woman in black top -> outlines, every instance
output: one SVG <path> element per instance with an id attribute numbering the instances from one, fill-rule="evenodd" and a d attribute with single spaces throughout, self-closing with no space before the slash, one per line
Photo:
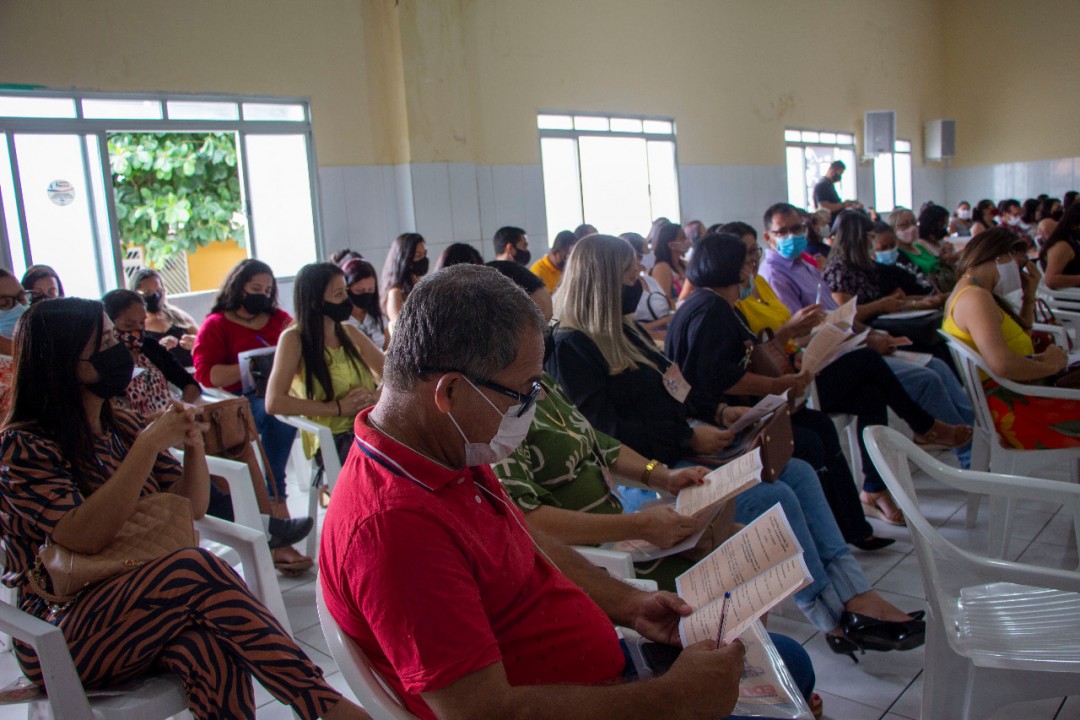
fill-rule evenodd
<path id="1" fill-rule="evenodd" d="M 180 389 L 182 401 L 189 403 L 195 402 L 201 395 L 201 387 L 192 375 L 183 368 L 162 345 L 147 338 L 145 328 L 147 313 L 142 295 L 130 290 L 112 290 L 102 298 L 106 313 L 113 322 L 116 338 L 126 346 L 140 372 L 133 378 L 117 401 L 135 411 L 146 423 L 171 406 L 172 399 L 168 384 Z"/>
<path id="2" fill-rule="evenodd" d="M 722 403 L 752 404 L 761 396 L 745 383 L 747 352 L 757 341 L 741 313 L 734 305 L 742 293 L 742 286 L 751 287 L 756 260 L 749 256 L 744 241 L 734 234 L 708 235 L 698 243 L 688 267 L 688 277 L 697 289 L 676 312 L 666 342 L 666 354 L 679 364 L 691 388 L 687 401 L 688 412 L 700 419 L 710 419 Z M 892 544 L 892 540 L 875 537 L 863 513 L 856 485 L 842 451 L 834 425 L 826 413 L 804 408 L 793 413 L 794 456 L 808 462 L 816 471 L 830 508 L 846 542 L 865 550 L 877 550 Z M 810 378 L 801 373 L 777 378 L 760 378 L 760 382 L 772 384 L 771 390 L 778 393 L 788 390 L 794 398 L 803 396 Z M 741 389 L 745 394 L 731 392 L 732 388 Z"/>
<path id="3" fill-rule="evenodd" d="M 1040 263 L 1044 270 L 1044 282 L 1048 288 L 1056 290 L 1080 286 L 1080 203 L 1073 203 L 1063 214 L 1057 226 L 1040 250 Z"/>
<path id="4" fill-rule="evenodd" d="M 159 272 L 151 268 L 142 268 L 133 275 L 129 283 L 129 288 L 139 293 L 144 301 L 147 315 L 145 335 L 149 339 L 155 341 L 168 350 L 170 355 L 185 369 L 194 365 L 191 351 L 198 333 L 198 325 L 192 317 L 169 303 L 163 279 Z"/>

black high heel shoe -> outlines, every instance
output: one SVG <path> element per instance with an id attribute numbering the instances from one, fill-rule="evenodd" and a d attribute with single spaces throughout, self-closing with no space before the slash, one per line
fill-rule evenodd
<path id="1" fill-rule="evenodd" d="M 859 650 L 861 654 L 866 654 L 858 645 L 842 636 L 827 635 L 825 637 L 830 648 L 835 654 L 847 654 L 857 665 L 859 661 L 855 654 L 855 650 Z"/>
<path id="2" fill-rule="evenodd" d="M 862 651 L 868 650 L 883 651 L 903 651 L 913 649 L 925 643 L 925 620 L 913 618 L 905 621 L 895 622 L 887 621 L 846 611 L 842 614 L 840 624 L 844 639 L 854 643 Z"/>

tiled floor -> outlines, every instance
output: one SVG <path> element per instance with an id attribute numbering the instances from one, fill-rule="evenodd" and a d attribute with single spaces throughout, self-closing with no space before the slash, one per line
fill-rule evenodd
<path id="1" fill-rule="evenodd" d="M 784 633 L 800 641 L 811 655 L 817 676 L 817 689 L 825 701 L 825 717 L 840 720 L 915 720 L 919 719 L 924 659 L 923 649 L 902 653 L 868 653 L 855 665 L 846 657 L 831 653 L 819 633 L 788 600 L 769 616 L 769 631 Z M 855 552 L 872 584 L 895 605 L 912 610 L 925 607 L 922 581 L 907 530 L 873 521 L 877 533 L 898 539 L 892 547 L 876 553 Z M 1009 556 L 1056 567 L 1076 567 L 1077 553 L 1069 519 L 1056 508 L 1031 504 L 1020 511 Z M 281 587 L 296 639 L 313 660 L 323 668 L 330 683 L 352 697 L 329 653 L 320 629 L 314 603 L 314 574 L 281 581 Z M 969 531 L 964 524 L 964 496 L 948 491 L 926 478 L 916 481 L 926 491 L 923 511 L 954 543 L 974 549 L 985 539 L 986 517 L 985 507 L 977 527 Z M 993 720 L 1080 720 L 1080 694 L 1068 697 L 1006 706 L 992 716 Z M 293 717 L 290 710 L 275 701 L 257 685 L 258 720 L 282 720 Z M 9 653 L 0 654 L 0 685 L 9 682 L 17 673 Z M 0 707 L 0 720 L 26 718 L 25 706 Z M 305 509 L 306 496 L 293 492 L 294 513 Z"/>

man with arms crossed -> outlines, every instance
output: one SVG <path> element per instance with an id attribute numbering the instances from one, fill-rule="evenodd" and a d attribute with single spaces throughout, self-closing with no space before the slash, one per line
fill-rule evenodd
<path id="1" fill-rule="evenodd" d="M 678 620 L 692 609 L 673 593 L 640 591 L 607 575 L 567 547 L 527 529 L 522 515 L 506 495 L 488 466 L 512 451 L 529 429 L 542 370 L 544 321 L 532 300 L 496 270 L 463 264 L 436 273 L 419 284 L 406 301 L 386 361 L 383 393 L 377 405 L 356 417 L 354 446 L 337 484 L 323 530 L 320 579 L 329 610 L 344 631 L 355 640 L 414 715 L 441 720 L 539 718 L 718 718 L 730 713 L 737 698 L 745 648 L 738 642 L 717 649 L 711 640 L 687 648 L 665 675 L 649 681 L 623 683 L 625 659 L 612 623 L 629 627 L 656 641 L 678 645 Z"/>

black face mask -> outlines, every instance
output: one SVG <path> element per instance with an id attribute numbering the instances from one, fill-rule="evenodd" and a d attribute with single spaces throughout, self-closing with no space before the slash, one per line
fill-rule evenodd
<path id="1" fill-rule="evenodd" d="M 623 315 L 631 314 L 636 312 L 640 300 L 643 293 L 643 288 L 640 281 L 636 281 L 631 285 L 622 285 L 621 308 Z"/>
<path id="2" fill-rule="evenodd" d="M 338 303 L 333 303 L 324 301 L 321 308 L 322 314 L 337 322 L 342 322 L 348 319 L 351 315 L 353 304 L 348 300 Z"/>
<path id="3" fill-rule="evenodd" d="M 270 309 L 271 301 L 268 296 L 261 294 L 246 294 L 241 301 L 241 307 L 249 314 L 254 316 L 267 311 Z"/>
<path id="4" fill-rule="evenodd" d="M 98 381 L 85 385 L 89 391 L 100 398 L 107 400 L 122 394 L 130 383 L 134 369 L 134 361 L 126 346 L 122 343 L 118 343 L 107 349 L 96 353 L 88 360 L 99 376 Z"/>
<path id="5" fill-rule="evenodd" d="M 425 257 L 418 260 L 414 261 L 411 268 L 413 273 L 414 274 L 419 277 L 426 275 L 429 269 L 429 259 Z"/>
<path id="6" fill-rule="evenodd" d="M 378 298 L 374 292 L 354 293 L 350 291 L 348 293 L 350 301 L 354 306 L 367 312 L 372 312 L 373 308 L 378 306 Z"/>
<path id="7" fill-rule="evenodd" d="M 521 249 L 515 248 L 514 258 L 516 262 L 522 265 L 528 265 L 531 259 L 531 252 L 526 249 Z"/>
<path id="8" fill-rule="evenodd" d="M 147 312 L 152 314 L 156 314 L 161 310 L 162 298 L 162 294 L 159 292 L 157 293 L 148 294 L 143 296 Z"/>

